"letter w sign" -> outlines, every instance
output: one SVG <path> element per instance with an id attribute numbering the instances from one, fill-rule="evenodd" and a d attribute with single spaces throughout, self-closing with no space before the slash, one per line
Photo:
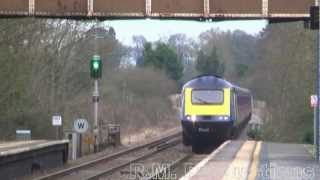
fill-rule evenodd
<path id="1" fill-rule="evenodd" d="M 79 133 L 85 133 L 88 129 L 89 126 L 87 120 L 85 119 L 78 119 L 74 121 L 74 130 Z"/>

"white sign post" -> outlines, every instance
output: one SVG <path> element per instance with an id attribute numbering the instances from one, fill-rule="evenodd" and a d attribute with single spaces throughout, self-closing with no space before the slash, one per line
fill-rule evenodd
<path id="1" fill-rule="evenodd" d="M 85 119 L 78 119 L 74 121 L 74 130 L 78 133 L 79 133 L 79 155 L 81 158 L 82 154 L 82 133 L 84 133 L 88 130 L 89 126 L 88 121 Z"/>
<path id="2" fill-rule="evenodd" d="M 61 139 L 59 138 L 60 134 L 60 128 L 62 125 L 62 117 L 59 115 L 54 115 L 56 116 L 52 116 L 52 125 L 56 127 L 56 139 Z"/>

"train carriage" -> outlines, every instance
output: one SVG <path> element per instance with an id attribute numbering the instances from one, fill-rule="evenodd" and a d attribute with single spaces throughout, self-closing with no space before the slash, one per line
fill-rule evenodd
<path id="1" fill-rule="evenodd" d="M 184 85 L 181 95 L 181 121 L 183 132 L 183 141 L 185 145 L 192 145 L 193 147 L 206 142 L 213 143 L 219 141 L 219 142 L 236 136 L 240 129 L 244 127 L 251 117 L 252 109 L 252 96 L 249 90 L 237 86 L 217 76 L 211 75 L 202 75 L 191 80 Z"/>

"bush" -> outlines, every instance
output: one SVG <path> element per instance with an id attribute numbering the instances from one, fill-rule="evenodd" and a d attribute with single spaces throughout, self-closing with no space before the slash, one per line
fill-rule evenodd
<path id="1" fill-rule="evenodd" d="M 177 92 L 177 86 L 176 82 L 168 77 L 165 72 L 149 68 L 128 68 L 130 69 L 125 69 L 115 72 L 111 72 L 102 83 L 101 90 L 101 115 L 103 121 L 111 123 L 119 123 L 123 134 L 127 134 L 150 127 L 158 128 L 159 127 L 169 127 L 178 126 L 179 121 L 178 121 L 176 113 L 172 106 L 169 96 Z"/>
<path id="2" fill-rule="evenodd" d="M 251 139 L 256 140 L 261 140 L 262 137 L 260 136 L 262 136 L 261 129 L 257 128 L 249 128 L 247 132 L 247 136 Z"/>
<path id="3" fill-rule="evenodd" d="M 304 133 L 303 139 L 303 143 L 312 144 L 313 144 L 313 131 L 308 131 Z"/>

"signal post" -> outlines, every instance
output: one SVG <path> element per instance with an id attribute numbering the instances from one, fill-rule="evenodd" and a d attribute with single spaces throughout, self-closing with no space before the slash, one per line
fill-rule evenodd
<path id="1" fill-rule="evenodd" d="M 99 128 L 99 119 L 98 115 L 99 97 L 99 79 L 101 79 L 102 73 L 102 64 L 101 57 L 98 55 L 94 55 L 90 62 L 90 73 L 91 77 L 94 81 L 94 85 L 93 94 L 92 98 L 94 106 L 94 113 L 93 111 L 94 123 L 93 131 L 94 137 L 94 152 L 98 152 L 99 150 L 99 146 L 100 142 L 98 141 L 100 140 L 99 133 L 100 135 Z"/>

